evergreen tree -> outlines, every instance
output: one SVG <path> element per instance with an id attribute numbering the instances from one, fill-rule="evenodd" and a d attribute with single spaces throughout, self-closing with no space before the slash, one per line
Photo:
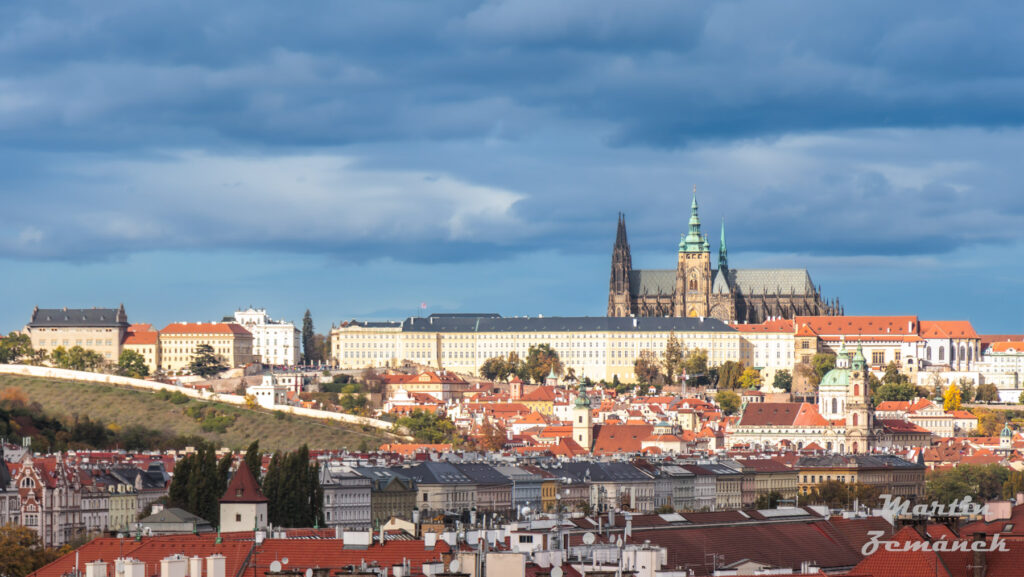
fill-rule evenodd
<path id="1" fill-rule="evenodd" d="M 261 485 L 262 473 L 262 456 L 259 450 L 259 443 L 258 439 L 252 442 L 247 449 L 244 460 L 251 473 L 256 481 L 257 485 Z"/>
<path id="2" fill-rule="evenodd" d="M 217 471 L 217 487 L 218 499 L 223 496 L 227 489 L 229 481 L 231 467 L 233 463 L 233 455 L 227 452 L 218 464 Z M 215 510 L 216 512 L 215 518 L 207 519 L 215 526 L 219 525 L 219 503 Z"/>
<path id="3" fill-rule="evenodd" d="M 174 466 L 174 472 L 168 495 L 170 506 L 185 509 L 187 510 L 189 505 L 189 489 L 193 460 L 193 455 L 187 455 Z"/>
<path id="4" fill-rule="evenodd" d="M 223 361 L 221 357 L 216 354 L 212 346 L 205 343 L 197 344 L 188 368 L 193 374 L 208 378 L 213 376 L 223 371 L 228 367 Z"/>
<path id="5" fill-rule="evenodd" d="M 302 341 L 305 364 L 311 364 L 316 361 L 317 354 L 314 342 L 314 326 L 310 311 L 308 308 L 303 316 L 302 327 Z"/>
<path id="6" fill-rule="evenodd" d="M 676 375 L 681 373 L 683 369 L 684 357 L 683 351 L 678 339 L 672 331 L 667 342 L 662 363 L 667 384 L 674 384 L 676 380 Z"/>
<path id="7" fill-rule="evenodd" d="M 280 453 L 275 452 L 268 466 L 266 475 L 263 479 L 261 487 L 262 492 L 268 500 L 268 521 L 273 524 L 278 525 L 282 525 L 280 482 L 282 478 L 282 457 Z"/>

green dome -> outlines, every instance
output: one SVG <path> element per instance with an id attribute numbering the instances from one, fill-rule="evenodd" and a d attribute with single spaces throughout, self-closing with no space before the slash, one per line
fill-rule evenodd
<path id="1" fill-rule="evenodd" d="M 586 395 L 585 391 L 581 390 L 575 401 L 575 406 L 579 408 L 589 408 L 591 405 L 589 397 Z"/>
<path id="2" fill-rule="evenodd" d="M 819 385 L 819 390 L 823 388 L 831 388 L 833 387 L 845 389 L 849 384 L 850 380 L 850 370 L 845 368 L 836 368 L 831 370 L 824 376 Z"/>
<path id="3" fill-rule="evenodd" d="M 1013 432 L 1010 428 L 1008 424 L 1005 424 L 1003 429 L 1000 434 L 1000 437 L 1006 438 L 1007 437 L 1012 438 L 1013 436 Z"/>

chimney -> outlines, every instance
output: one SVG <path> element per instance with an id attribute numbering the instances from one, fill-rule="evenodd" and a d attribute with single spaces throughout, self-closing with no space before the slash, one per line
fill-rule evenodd
<path id="1" fill-rule="evenodd" d="M 145 563 L 139 560 L 131 558 L 128 558 L 123 560 L 122 564 L 124 577 L 145 577 Z"/>
<path id="2" fill-rule="evenodd" d="M 86 564 L 86 577 L 107 577 L 107 573 L 108 563 L 101 560 L 97 560 Z"/>
<path id="3" fill-rule="evenodd" d="M 429 532 L 424 534 L 424 546 L 425 550 L 433 550 L 436 544 L 437 540 L 437 534 L 433 532 Z"/>
<path id="4" fill-rule="evenodd" d="M 405 577 L 404 566 L 400 564 L 392 565 L 392 573 L 394 577 Z"/>
<path id="5" fill-rule="evenodd" d="M 613 528 L 615 525 L 615 513 L 613 509 L 609 508 L 608 515 L 608 524 L 609 528 Z"/>
<path id="6" fill-rule="evenodd" d="M 625 527 L 625 537 L 629 539 L 632 535 L 632 514 L 627 512 L 625 515 L 626 520 Z"/>
<path id="7" fill-rule="evenodd" d="M 972 577 L 985 577 L 987 571 L 986 554 L 983 546 L 978 547 L 982 550 L 976 549 L 972 546 L 973 554 L 973 561 L 971 566 L 973 570 Z M 973 541 L 980 541 L 984 543 L 987 535 L 983 532 L 975 532 L 973 535 Z"/>
<path id="8" fill-rule="evenodd" d="M 175 554 L 161 560 L 161 564 L 160 577 L 186 577 L 187 564 L 187 560 L 182 554 Z"/>
<path id="9" fill-rule="evenodd" d="M 214 554 L 206 558 L 207 570 L 207 577 L 225 577 L 225 570 L 226 558 L 220 554 Z"/>
<path id="10" fill-rule="evenodd" d="M 197 556 L 194 556 L 189 559 L 189 570 L 188 577 L 202 577 L 202 567 L 203 561 L 201 557 Z"/>

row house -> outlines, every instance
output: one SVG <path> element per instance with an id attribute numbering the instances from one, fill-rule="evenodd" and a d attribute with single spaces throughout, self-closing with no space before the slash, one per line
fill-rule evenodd
<path id="1" fill-rule="evenodd" d="M 38 534 L 42 547 L 60 547 L 85 532 L 85 527 L 82 516 L 82 486 L 76 470 L 64 462 L 60 453 L 55 457 L 36 457 L 27 452 L 19 463 L 13 464 L 12 483 L 19 495 L 21 525 L 33 530 Z"/>
<path id="2" fill-rule="evenodd" d="M 394 470 L 383 467 L 356 467 L 355 471 L 370 480 L 371 498 L 371 520 L 374 525 L 383 525 L 393 517 L 411 520 L 416 504 L 417 488 L 414 480 Z"/>
<path id="3" fill-rule="evenodd" d="M 799 493 L 806 496 L 818 485 L 827 481 L 838 481 L 849 484 L 859 483 L 879 488 L 880 492 L 903 498 L 910 501 L 916 501 L 924 497 L 925 479 L 925 467 L 923 463 L 910 462 L 895 455 L 881 454 L 877 455 L 840 455 L 802 456 L 795 465 L 799 478 Z"/>
<path id="4" fill-rule="evenodd" d="M 371 480 L 353 468 L 339 463 L 329 462 L 321 464 L 319 481 L 323 490 L 323 500 L 324 520 L 328 527 L 338 527 L 349 530 L 367 529 L 371 528 L 372 518 Z"/>
<path id="5" fill-rule="evenodd" d="M 621 462 L 564 462 L 556 469 L 552 469 L 553 473 L 571 479 L 573 483 L 586 484 L 590 489 L 588 505 L 591 510 L 602 511 L 619 509 L 640 512 L 653 512 L 655 508 L 655 484 L 654 477 L 645 471 L 629 463 Z"/>

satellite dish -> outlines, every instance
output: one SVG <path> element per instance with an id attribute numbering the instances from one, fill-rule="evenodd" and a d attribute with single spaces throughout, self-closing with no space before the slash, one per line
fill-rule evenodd
<path id="1" fill-rule="evenodd" d="M 307 568 L 304 574 L 305 576 L 306 577 L 312 577 L 313 573 L 312 569 L 311 568 Z"/>
<path id="2" fill-rule="evenodd" d="M 280 561 L 274 560 L 276 561 L 271 562 L 269 568 L 271 572 L 277 573 L 281 572 L 282 569 L 282 565 Z"/>
<path id="3" fill-rule="evenodd" d="M 280 562 L 284 565 L 288 564 L 289 563 L 289 559 L 287 557 L 283 557 Z"/>
<path id="4" fill-rule="evenodd" d="M 461 566 L 458 560 L 456 559 L 451 562 L 450 566 L 450 570 L 452 573 L 456 573 L 460 571 Z"/>
<path id="5" fill-rule="evenodd" d="M 589 545 L 593 545 L 596 539 L 594 533 L 588 532 L 583 535 L 583 540 L 584 544 Z"/>
<path id="6" fill-rule="evenodd" d="M 563 577 L 563 571 L 561 567 L 555 567 L 551 570 L 550 575 L 550 577 Z"/>
<path id="7" fill-rule="evenodd" d="M 524 516 L 528 516 L 530 514 L 531 510 L 529 506 L 524 506 L 521 511 Z"/>

